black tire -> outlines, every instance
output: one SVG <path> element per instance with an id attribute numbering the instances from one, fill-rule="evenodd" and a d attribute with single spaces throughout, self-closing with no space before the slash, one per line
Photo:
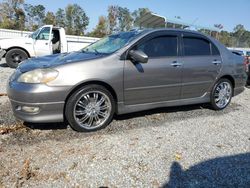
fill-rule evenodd
<path id="1" fill-rule="evenodd" d="M 109 91 L 104 87 L 99 85 L 89 85 L 81 88 L 74 92 L 69 98 L 66 103 L 65 112 L 65 116 L 72 129 L 79 132 L 87 132 L 96 131 L 104 128 L 109 125 L 110 122 L 112 121 L 115 110 L 115 102 L 113 97 Z M 104 94 L 106 98 L 107 96 L 108 106 L 110 106 L 108 114 L 105 121 L 100 125 L 102 126 L 92 127 L 87 127 L 83 125 L 79 122 L 81 119 L 77 118 L 75 114 L 77 110 L 76 109 L 78 105 L 76 104 L 79 104 L 82 99 L 84 100 L 86 99 L 82 97 L 88 94 L 91 95 L 91 93 L 96 93 L 94 92 L 99 92 L 100 96 L 99 97 L 103 94 Z M 86 106 L 90 103 L 85 102 L 85 107 L 84 112 L 85 110 L 86 112 L 87 108 Z M 84 119 L 84 116 L 80 118 Z M 84 114 L 87 115 L 87 113 Z M 96 102 L 98 101 L 97 99 Z"/>
<path id="2" fill-rule="evenodd" d="M 217 110 L 222 110 L 226 108 L 230 103 L 233 96 L 233 87 L 231 81 L 227 79 L 223 78 L 223 79 L 218 80 L 216 84 L 214 86 L 211 93 L 211 105 L 212 109 Z M 219 98 L 215 96 L 218 95 L 218 90 L 219 88 L 218 87 L 223 83 L 228 84 L 228 87 L 232 88 L 231 89 L 230 97 L 229 95 L 227 101 L 223 106 L 219 106 L 216 102 L 216 98 Z"/>
<path id="3" fill-rule="evenodd" d="M 18 49 L 14 48 L 16 49 L 12 49 L 7 52 L 5 56 L 6 62 L 9 67 L 14 68 L 18 68 L 16 67 L 20 64 L 19 63 L 28 58 L 28 54 L 23 50 L 22 49 Z"/>

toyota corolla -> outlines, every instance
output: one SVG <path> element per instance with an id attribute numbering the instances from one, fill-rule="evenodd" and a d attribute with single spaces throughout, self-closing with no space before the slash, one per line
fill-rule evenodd
<path id="1" fill-rule="evenodd" d="M 232 97 L 242 92 L 246 83 L 246 76 L 243 58 L 235 55 L 213 38 L 194 31 L 167 29 L 150 30 L 123 32 L 109 36 L 77 52 L 54 55 L 31 59 L 22 62 L 10 78 L 8 85 L 8 94 L 15 116 L 23 121 L 36 123 L 59 122 L 67 122 L 75 131 L 94 131 L 105 127 L 111 122 L 114 114 L 122 114 L 162 107 L 206 103 L 210 103 L 212 108 L 216 110 L 222 110 L 228 106 Z"/>

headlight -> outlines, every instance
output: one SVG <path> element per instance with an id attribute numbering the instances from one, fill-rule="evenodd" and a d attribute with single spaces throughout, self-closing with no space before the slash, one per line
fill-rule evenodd
<path id="1" fill-rule="evenodd" d="M 51 69 L 37 69 L 30 71 L 23 74 L 19 77 L 17 81 L 19 82 L 28 83 L 47 83 L 55 79 L 58 75 L 58 71 Z"/>

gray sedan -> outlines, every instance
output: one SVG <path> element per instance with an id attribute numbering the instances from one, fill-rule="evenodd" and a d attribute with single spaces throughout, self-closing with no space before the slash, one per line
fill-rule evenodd
<path id="1" fill-rule="evenodd" d="M 150 30 L 123 32 L 106 37 L 80 51 L 66 54 L 60 54 L 31 59 L 21 63 L 9 80 L 8 87 L 8 93 L 15 116 L 23 121 L 36 123 L 49 122 L 60 122 L 67 121 L 74 130 L 81 131 L 93 131 L 106 127 L 111 121 L 114 114 L 122 114 L 162 107 L 206 103 L 210 103 L 213 109 L 221 110 L 228 106 L 233 96 L 242 92 L 247 79 L 244 67 L 244 61 L 242 57 L 234 55 L 215 39 L 193 31 L 169 29 L 159 29 L 157 30 Z"/>

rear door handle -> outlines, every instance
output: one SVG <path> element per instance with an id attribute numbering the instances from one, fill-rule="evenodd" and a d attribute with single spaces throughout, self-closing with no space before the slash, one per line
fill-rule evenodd
<path id="1" fill-rule="evenodd" d="M 218 65 L 222 63 L 220 60 L 215 60 L 212 62 L 214 65 Z"/>
<path id="2" fill-rule="evenodd" d="M 174 67 L 178 67 L 182 66 L 182 63 L 178 62 L 179 61 L 175 61 L 170 64 Z"/>

